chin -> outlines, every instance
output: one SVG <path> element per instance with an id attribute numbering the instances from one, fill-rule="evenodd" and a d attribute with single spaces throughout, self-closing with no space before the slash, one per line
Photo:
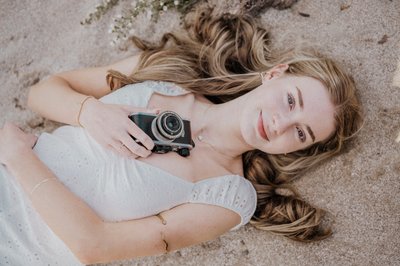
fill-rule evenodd
<path id="1" fill-rule="evenodd" d="M 255 149 L 259 149 L 261 144 L 260 142 L 260 138 L 259 137 L 254 130 L 248 126 L 241 128 L 241 134 L 244 141 L 246 145 L 253 147 Z"/>

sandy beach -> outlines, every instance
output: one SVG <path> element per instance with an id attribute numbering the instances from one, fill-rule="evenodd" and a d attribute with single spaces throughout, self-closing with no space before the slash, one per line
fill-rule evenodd
<path id="1" fill-rule="evenodd" d="M 270 29 L 273 47 L 286 47 L 302 42 L 306 42 L 338 61 L 352 74 L 357 84 L 366 115 L 364 127 L 348 149 L 340 156 L 335 157 L 310 171 L 295 183 L 298 190 L 307 200 L 329 212 L 329 219 L 333 224 L 334 235 L 326 240 L 310 244 L 300 243 L 256 229 L 249 225 L 224 235 L 215 240 L 165 255 L 105 264 L 110 266 L 125 265 L 290 265 L 400 265 L 400 142 L 396 141 L 400 132 L 400 33 L 400 0 L 326 0 L 320 1 L 300 0 L 287 10 L 268 9 L 261 16 L 261 20 L 266 28 Z M 138 52 L 136 48 L 123 43 L 112 46 L 113 35 L 109 31 L 114 18 L 130 5 L 131 1 L 122 1 L 99 20 L 87 25 L 80 24 L 100 1 L 78 1 L 0 0 L 0 62 L 1 126 L 7 121 L 12 121 L 28 132 L 50 132 L 61 124 L 44 119 L 27 108 L 26 100 L 29 87 L 51 74 L 78 68 L 106 65 Z M 134 34 L 151 41 L 156 41 L 166 32 L 179 28 L 179 13 L 169 10 L 161 15 L 157 23 L 151 22 L 145 15 L 137 17 L 132 26 Z M 219 9 L 237 13 L 240 4 L 239 0 L 219 1 L 211 1 Z"/>

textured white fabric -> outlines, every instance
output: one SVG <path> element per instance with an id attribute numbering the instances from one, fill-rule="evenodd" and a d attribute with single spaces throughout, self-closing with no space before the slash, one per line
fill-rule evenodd
<path id="1" fill-rule="evenodd" d="M 155 214 L 187 202 L 210 204 L 227 208 L 241 215 L 241 223 L 231 230 L 235 230 L 249 221 L 256 208 L 256 192 L 249 181 L 239 175 L 229 175 L 211 178 L 194 183 L 188 182 L 161 169 L 137 160 L 123 158 L 99 145 L 83 128 L 71 126 L 62 126 L 50 133 L 41 133 L 33 150 L 39 157 L 56 175 L 63 184 L 84 201 L 106 221 L 120 221 L 140 218 Z M 63 242 L 51 231 L 31 205 L 29 200 L 18 184 L 2 165 L 0 180 L 0 265 L 81 265 Z M 126 86 L 101 98 L 103 103 L 126 104 L 145 108 L 154 91 L 167 95 L 177 95 L 187 93 L 185 90 L 171 83 L 149 81 Z"/>

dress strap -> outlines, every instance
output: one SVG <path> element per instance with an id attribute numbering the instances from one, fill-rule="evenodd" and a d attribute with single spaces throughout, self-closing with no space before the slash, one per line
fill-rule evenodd
<path id="1" fill-rule="evenodd" d="M 222 177 L 211 178 L 198 182 L 194 185 L 189 202 L 194 203 L 199 203 L 215 205 L 229 209 L 239 214 L 242 222 L 230 230 L 235 230 L 249 222 L 256 209 L 257 203 L 257 196 L 256 191 L 250 181 L 239 175 L 227 175 Z"/>
<path id="2" fill-rule="evenodd" d="M 178 85 L 171 82 L 161 81 L 144 81 L 145 84 L 156 92 L 161 94 L 174 96 L 179 95 L 190 93 L 191 92 L 184 89 Z"/>

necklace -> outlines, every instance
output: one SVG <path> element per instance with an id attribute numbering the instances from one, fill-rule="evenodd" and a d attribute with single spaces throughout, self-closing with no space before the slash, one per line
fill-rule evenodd
<path id="1" fill-rule="evenodd" d="M 236 158 L 232 156 L 218 150 L 210 143 L 206 141 L 205 140 L 203 136 L 204 135 L 198 135 L 197 138 L 200 142 L 205 143 L 207 145 L 213 150 L 221 155 L 222 155 L 227 158 L 231 159 L 235 159 Z"/>
<path id="2" fill-rule="evenodd" d="M 206 144 L 207 145 L 213 150 L 221 155 L 222 155 L 227 158 L 231 159 L 235 159 L 235 157 L 234 157 L 216 149 L 212 144 L 206 141 L 204 136 L 203 133 L 203 132 L 205 125 L 206 114 L 212 105 L 211 103 L 206 109 L 203 114 L 203 124 L 201 128 L 199 133 L 197 134 L 196 139 L 201 142 Z"/>

